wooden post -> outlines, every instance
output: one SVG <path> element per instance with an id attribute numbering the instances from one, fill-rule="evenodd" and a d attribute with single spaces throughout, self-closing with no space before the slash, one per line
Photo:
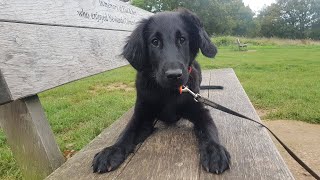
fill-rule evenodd
<path id="1" fill-rule="evenodd" d="M 0 106 L 0 123 L 5 133 L 8 140 L 8 143 L 11 148 L 18 163 L 21 168 L 23 175 L 25 179 L 43 179 L 60 166 L 65 161 L 54 139 L 53 133 L 46 118 L 40 102 L 38 96 L 34 95 L 20 100 L 16 100 L 10 103 Z"/>
<path id="2" fill-rule="evenodd" d="M 8 102 L 12 101 L 11 93 L 10 92 L 8 88 L 5 80 L 3 74 L 2 76 L 1 68 L 0 71 L 0 105 Z"/>

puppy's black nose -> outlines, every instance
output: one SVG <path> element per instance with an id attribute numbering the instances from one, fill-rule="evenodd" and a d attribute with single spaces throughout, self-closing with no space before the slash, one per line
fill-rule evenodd
<path id="1" fill-rule="evenodd" d="M 169 69 L 171 70 L 167 70 L 165 73 L 166 77 L 169 79 L 177 79 L 181 77 L 182 75 L 182 70 L 180 69 Z"/>

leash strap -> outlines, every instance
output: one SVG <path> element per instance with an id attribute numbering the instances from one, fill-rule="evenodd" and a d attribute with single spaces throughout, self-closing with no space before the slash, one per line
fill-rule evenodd
<path id="1" fill-rule="evenodd" d="M 313 170 L 300 159 L 295 153 L 276 136 L 268 127 L 261 123 L 246 116 L 232 110 L 228 108 L 218 104 L 208 99 L 203 97 L 199 94 L 197 94 L 193 92 L 189 89 L 187 87 L 183 87 L 181 91 L 180 89 L 181 94 L 183 92 L 187 92 L 194 96 L 194 100 L 198 102 L 200 102 L 211 107 L 226 113 L 231 114 L 235 116 L 243 118 L 258 124 L 267 129 L 292 157 L 294 159 L 307 171 L 312 175 L 315 179 L 320 180 L 320 176 L 316 174 Z"/>

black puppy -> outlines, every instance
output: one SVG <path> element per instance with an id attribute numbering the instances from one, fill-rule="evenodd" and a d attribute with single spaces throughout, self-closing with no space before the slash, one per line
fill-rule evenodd
<path id="1" fill-rule="evenodd" d="M 193 97 L 188 94 L 179 94 L 179 86 L 186 85 L 197 94 L 200 90 L 201 76 L 201 72 L 199 64 L 194 60 L 200 48 L 205 57 L 214 57 L 217 52 L 216 47 L 212 44 L 199 19 L 196 15 L 187 10 L 179 10 L 175 12 L 167 12 L 159 13 L 147 19 L 143 20 L 133 32 L 129 38 L 123 50 L 123 55 L 138 72 L 136 79 L 137 98 L 133 116 L 126 128 L 113 146 L 107 147 L 95 155 L 93 162 L 93 171 L 100 173 L 111 171 L 118 167 L 134 149 L 136 145 L 144 141 L 153 131 L 153 125 L 156 119 L 170 123 L 175 122 L 182 118 L 190 120 L 194 125 L 194 129 L 199 143 L 200 159 L 203 166 L 207 171 L 219 174 L 229 168 L 230 155 L 227 151 L 219 142 L 217 129 L 208 111 L 203 104 L 194 101 Z"/>

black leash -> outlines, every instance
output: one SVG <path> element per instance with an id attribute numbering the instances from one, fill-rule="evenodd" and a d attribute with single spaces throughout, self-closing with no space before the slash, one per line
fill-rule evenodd
<path id="1" fill-rule="evenodd" d="M 217 89 L 222 90 L 223 88 L 223 86 L 215 86 L 209 85 L 211 86 L 200 86 L 200 89 Z"/>
<path id="2" fill-rule="evenodd" d="M 188 92 L 189 93 L 193 96 L 195 101 L 200 102 L 211 107 L 224 112 L 227 113 L 249 120 L 260 125 L 268 130 L 277 140 L 285 149 L 291 156 L 294 159 L 307 171 L 312 175 L 315 179 L 320 180 L 320 176 L 318 175 L 307 165 L 288 147 L 266 126 L 261 123 L 250 118 L 246 116 L 236 112 L 228 108 L 218 104 L 208 99 L 203 97 L 199 94 L 197 94 L 193 92 L 187 87 L 184 87 L 180 89 L 180 93 L 184 92 Z"/>

